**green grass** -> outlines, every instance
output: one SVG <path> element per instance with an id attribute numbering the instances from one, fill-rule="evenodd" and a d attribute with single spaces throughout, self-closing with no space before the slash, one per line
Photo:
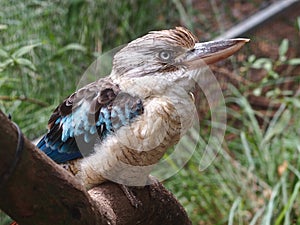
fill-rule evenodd
<path id="1" fill-rule="evenodd" d="M 299 86 L 299 73 L 290 78 L 285 74 L 284 79 L 275 69 L 284 63 L 294 67 L 299 65 L 299 59 L 287 59 L 288 41 L 283 41 L 279 50 L 278 59 L 274 60 L 268 58 L 258 59 L 251 55 L 246 63 L 235 66 L 245 73 L 253 68 L 266 70 L 268 75 L 264 80 L 249 87 L 242 86 L 238 89 L 231 87 L 225 94 L 228 118 L 226 134 L 234 134 L 236 138 L 224 142 L 215 160 L 203 171 L 199 171 L 199 163 L 202 157 L 202 151 L 208 138 L 209 118 L 201 125 L 201 140 L 191 160 L 174 176 L 164 183 L 176 196 L 187 211 L 194 224 L 238 224 L 285 225 L 300 224 L 300 189 L 300 129 L 300 99 L 292 90 L 283 91 L 278 88 L 280 83 L 292 81 Z M 74 91 L 83 73 L 99 54 L 135 38 L 151 30 L 173 27 L 179 24 L 180 19 L 192 29 L 194 25 L 189 15 L 193 10 L 188 0 L 184 5 L 179 1 L 85 1 L 78 0 L 50 1 L 16 1 L 1 0 L 0 17 L 0 109 L 13 117 L 27 137 L 34 138 L 45 132 L 48 119 L 52 111 L 60 101 Z M 265 86 L 272 86 L 269 92 L 264 94 L 280 105 L 273 117 L 269 117 L 252 108 L 247 99 L 247 93 L 251 92 L 261 96 Z M 8 217 L 0 213 L 0 225 L 8 224 Z M 240 110 L 234 110 L 231 105 L 237 106 Z"/>
<path id="2" fill-rule="evenodd" d="M 200 172 L 198 167 L 201 157 L 202 148 L 197 150 L 192 159 L 184 169 L 166 183 L 167 187 L 173 191 L 185 207 L 195 224 L 300 224 L 300 200 L 299 196 L 300 174 L 300 160 L 299 119 L 300 113 L 298 107 L 282 105 L 268 125 L 265 131 L 259 129 L 258 121 L 253 117 L 256 113 L 248 103 L 244 96 L 233 88 L 232 96 L 226 100 L 240 105 L 241 109 L 239 113 L 234 112 L 236 119 L 241 120 L 241 126 L 237 129 L 229 126 L 230 133 L 235 133 L 237 137 L 234 141 L 224 143 L 223 148 L 217 157 L 207 169 Z M 227 113 L 232 114 L 229 108 Z"/>
<path id="3" fill-rule="evenodd" d="M 226 132 L 236 137 L 232 140 L 224 142 L 221 149 L 216 158 L 206 170 L 200 171 L 198 167 L 204 147 L 200 146 L 185 168 L 165 183 L 177 196 L 188 212 L 192 220 L 196 224 L 258 224 L 265 225 L 269 224 L 284 225 L 300 224 L 300 200 L 299 196 L 300 176 L 300 142 L 299 137 L 300 96 L 292 90 L 279 90 L 280 85 L 286 82 L 293 82 L 298 88 L 299 84 L 299 74 L 284 74 L 284 78 L 274 75 L 277 67 L 285 65 L 299 66 L 299 58 L 289 59 L 285 56 L 288 46 L 285 39 L 279 49 L 278 59 L 256 59 L 250 56 L 249 61 L 244 63 L 247 69 L 240 65 L 242 71 L 246 73 L 252 68 L 266 70 L 268 75 L 261 82 L 248 87 L 244 86 L 240 87 L 241 91 L 232 86 L 224 93 L 227 107 L 228 122 Z M 249 93 L 268 96 L 275 103 L 279 103 L 280 107 L 275 111 L 271 108 L 264 113 L 253 108 L 247 99 Z M 206 123 L 202 123 L 202 137 L 207 140 Z M 272 118 L 266 115 L 273 111 Z M 268 93 L 261 93 L 267 87 Z M 266 61 L 270 66 L 265 66 Z M 274 91 L 277 87 L 278 91 Z"/>
<path id="4" fill-rule="evenodd" d="M 0 108 L 6 113 L 11 113 L 15 121 L 19 124 L 23 131 L 29 138 L 33 138 L 45 131 L 47 121 L 51 112 L 57 104 L 74 91 L 79 80 L 90 64 L 102 53 L 136 38 L 151 30 L 173 27 L 178 23 L 178 12 L 174 4 L 170 0 L 163 3 L 157 0 L 145 2 L 141 1 L 73 1 L 69 0 L 59 1 L 36 1 L 32 0 L 22 1 L 12 0 L 14 1 L 1 0 L 0 25 L 0 88 L 1 103 Z"/>

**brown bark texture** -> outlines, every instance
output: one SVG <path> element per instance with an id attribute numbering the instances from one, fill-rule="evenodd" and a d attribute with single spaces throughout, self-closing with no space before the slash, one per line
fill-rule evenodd
<path id="1" fill-rule="evenodd" d="M 20 157 L 16 157 L 16 152 L 18 140 L 18 129 L 0 110 L 0 209 L 9 215 L 21 225 L 26 225 L 79 224 L 103 225 L 106 224 L 126 224 L 130 225 L 139 224 L 152 225 L 156 224 L 173 225 L 178 225 L 191 224 L 184 209 L 177 201 L 172 194 L 163 187 L 163 185 L 157 182 L 149 186 L 142 188 L 131 188 L 132 191 L 141 202 L 137 208 L 133 207 L 117 183 L 108 182 L 100 185 L 92 189 L 87 192 L 79 182 L 70 174 L 50 159 L 42 152 L 35 147 L 31 142 L 24 137 L 24 144 L 21 152 Z"/>

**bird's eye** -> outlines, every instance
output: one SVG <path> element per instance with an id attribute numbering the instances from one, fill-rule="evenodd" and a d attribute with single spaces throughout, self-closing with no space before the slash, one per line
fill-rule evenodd
<path id="1" fill-rule="evenodd" d="M 166 61 L 170 60 L 172 56 L 172 52 L 170 51 L 164 50 L 159 53 L 159 58 L 165 61 Z"/>

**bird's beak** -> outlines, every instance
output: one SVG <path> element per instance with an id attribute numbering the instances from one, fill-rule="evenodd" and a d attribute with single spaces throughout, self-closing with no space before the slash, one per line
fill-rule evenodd
<path id="1" fill-rule="evenodd" d="M 189 68 L 191 69 L 198 68 L 201 63 L 210 64 L 211 64 L 224 59 L 232 55 L 240 49 L 246 43 L 250 41 L 250 39 L 240 38 L 235 38 L 237 39 L 232 39 L 212 41 L 200 43 L 196 43 L 194 49 L 190 50 L 187 54 L 184 60 L 184 64 Z"/>

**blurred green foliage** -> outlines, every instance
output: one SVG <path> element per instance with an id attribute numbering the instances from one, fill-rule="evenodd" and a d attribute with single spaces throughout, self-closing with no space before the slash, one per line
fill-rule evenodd
<path id="1" fill-rule="evenodd" d="M 49 115 L 56 105 L 75 90 L 78 81 L 87 67 L 104 51 L 112 49 L 152 30 L 173 27 L 178 24 L 178 12 L 172 1 L 106 1 L 65 0 L 61 1 L 32 1 L 1 0 L 0 25 L 0 109 L 7 113 L 12 114 L 13 120 L 17 122 L 28 137 L 33 138 L 45 131 Z"/>

